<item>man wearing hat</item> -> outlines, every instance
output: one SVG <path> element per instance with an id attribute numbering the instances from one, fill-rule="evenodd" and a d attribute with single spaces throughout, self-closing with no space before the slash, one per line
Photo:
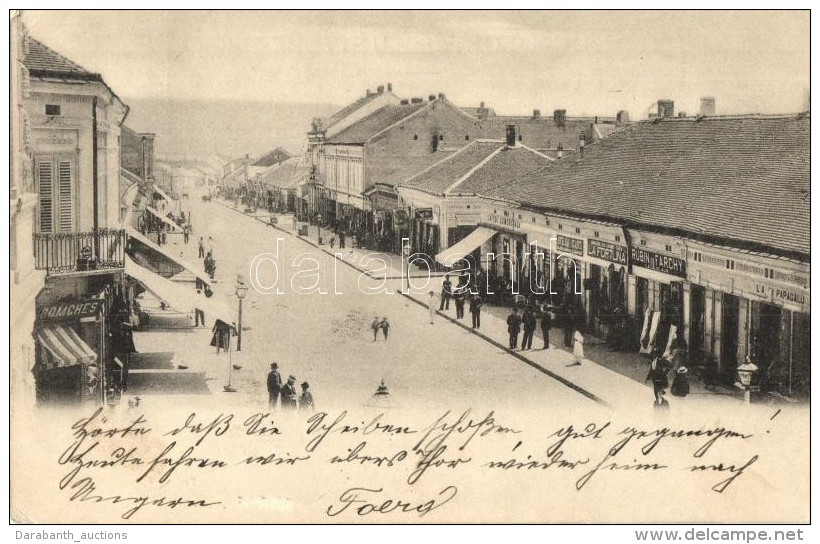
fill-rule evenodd
<path id="1" fill-rule="evenodd" d="M 281 406 L 283 410 L 296 410 L 298 406 L 297 399 L 297 393 L 295 387 L 296 378 L 292 375 L 290 375 L 286 384 L 281 387 Z"/>
<path id="2" fill-rule="evenodd" d="M 278 368 L 278 364 L 274 362 L 271 365 L 271 369 L 267 377 L 267 387 L 269 395 L 269 407 L 275 410 L 282 386 L 282 380 Z"/>

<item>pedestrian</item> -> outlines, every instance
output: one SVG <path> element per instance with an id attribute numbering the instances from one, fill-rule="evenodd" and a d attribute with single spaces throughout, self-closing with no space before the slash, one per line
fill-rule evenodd
<path id="1" fill-rule="evenodd" d="M 371 327 L 373 331 L 373 341 L 376 342 L 378 337 L 378 333 L 381 326 L 381 323 L 378 317 L 374 317 L 372 324 L 371 322 Z"/>
<path id="2" fill-rule="evenodd" d="M 335 234 L 332 234 L 330 240 L 330 246 L 332 250 L 335 246 L 336 239 Z"/>
<path id="3" fill-rule="evenodd" d="M 280 392 L 281 400 L 281 406 L 283 410 L 290 410 L 294 411 L 298 408 L 297 395 L 295 387 L 296 378 L 292 375 L 290 375 L 287 382 L 282 387 Z"/>
<path id="4" fill-rule="evenodd" d="M 470 301 L 470 312 L 472 315 L 472 329 L 480 329 L 480 321 L 481 309 L 483 302 L 481 297 L 477 292 L 471 296 Z"/>
<path id="5" fill-rule="evenodd" d="M 518 337 L 520 332 L 521 320 L 520 316 L 518 314 L 518 309 L 514 307 L 511 314 L 508 316 L 506 321 L 508 326 L 509 340 L 509 349 L 517 349 Z"/>
<path id="6" fill-rule="evenodd" d="M 428 297 L 428 308 L 429 314 L 430 324 L 434 324 L 434 320 L 436 313 L 436 305 L 437 299 L 436 295 L 434 291 L 430 291 Z"/>
<path id="7" fill-rule="evenodd" d="M 189 242 L 190 232 L 190 226 L 186 224 L 183 228 L 183 233 L 184 243 L 187 245 Z"/>
<path id="8" fill-rule="evenodd" d="M 464 315 L 465 297 L 465 286 L 460 285 L 454 289 L 452 297 L 455 303 L 456 309 L 456 319 L 463 319 Z"/>
<path id="9" fill-rule="evenodd" d="M 574 362 L 572 366 L 580 366 L 581 362 L 584 357 L 584 342 L 585 340 L 583 335 L 580 331 L 576 330 L 573 337 L 573 348 Z"/>
<path id="10" fill-rule="evenodd" d="M 209 237 L 205 248 L 206 255 L 210 254 L 213 259 L 214 256 L 213 239 L 210 235 Z"/>
<path id="11" fill-rule="evenodd" d="M 198 243 L 198 258 L 204 258 L 205 256 L 205 243 L 203 237 L 201 236 Z"/>
<path id="12" fill-rule="evenodd" d="M 666 387 L 668 387 L 668 362 L 656 352 L 656 354 L 651 363 L 645 381 L 651 381 L 653 385 L 654 395 L 659 400 L 665 392 Z"/>
<path id="13" fill-rule="evenodd" d="M 543 350 L 549 349 L 549 338 L 552 320 L 551 312 L 546 307 L 543 312 L 541 317 L 541 321 L 540 325 L 543 338 L 544 345 Z"/>
<path id="14" fill-rule="evenodd" d="M 537 321 L 534 313 L 531 307 L 527 306 L 522 317 L 522 321 L 524 330 L 524 334 L 522 340 L 522 350 L 530 350 L 532 347 L 532 343 Z"/>
<path id="15" fill-rule="evenodd" d="M 669 404 L 665 397 L 665 391 L 660 389 L 655 395 L 654 408 L 660 410 L 669 410 Z"/>
<path id="16" fill-rule="evenodd" d="M 386 342 L 388 339 L 389 330 L 391 326 L 389 322 L 387 317 L 384 317 L 380 323 L 380 327 L 383 333 L 384 339 Z"/>
<path id="17" fill-rule="evenodd" d="M 346 236 L 344 231 L 342 229 L 339 234 L 339 239 L 340 249 L 344 249 L 345 247 L 345 242 Z"/>
<path id="18" fill-rule="evenodd" d="M 690 386 L 688 378 L 688 369 L 684 366 L 679 366 L 675 372 L 673 381 L 671 387 L 671 394 L 678 397 L 687 397 L 690 391 Z"/>
<path id="19" fill-rule="evenodd" d="M 267 388 L 269 395 L 269 407 L 272 409 L 276 409 L 277 404 L 282 386 L 282 382 L 280 374 L 278 370 L 278 363 L 275 362 L 270 365 L 271 369 L 268 374 L 267 379 Z"/>
<path id="20" fill-rule="evenodd" d="M 449 304 L 452 293 L 452 284 L 449 278 L 449 274 L 446 274 L 443 281 L 441 290 L 439 311 L 449 310 Z"/>
<path id="21" fill-rule="evenodd" d="M 572 347 L 573 343 L 574 321 L 573 311 L 569 306 L 565 306 L 562 313 L 562 317 L 564 334 L 564 343 L 565 347 Z"/>
<path id="22" fill-rule="evenodd" d="M 304 411 L 310 413 L 316 412 L 313 398 L 312 393 L 309 389 L 309 382 L 304 382 L 301 384 L 302 392 L 298 400 L 299 410 Z"/>

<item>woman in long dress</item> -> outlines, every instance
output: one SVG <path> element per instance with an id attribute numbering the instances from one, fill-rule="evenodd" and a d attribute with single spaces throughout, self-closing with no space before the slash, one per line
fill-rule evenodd
<path id="1" fill-rule="evenodd" d="M 576 330 L 573 339 L 573 343 L 574 365 L 581 365 L 581 362 L 584 358 L 584 336 L 580 331 Z"/>

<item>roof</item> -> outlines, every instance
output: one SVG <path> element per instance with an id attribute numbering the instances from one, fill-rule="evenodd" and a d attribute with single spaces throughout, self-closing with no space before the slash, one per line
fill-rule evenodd
<path id="1" fill-rule="evenodd" d="M 493 108 L 471 107 L 461 107 L 460 109 L 466 113 L 474 117 L 485 117 L 494 116 L 497 114 Z"/>
<path id="2" fill-rule="evenodd" d="M 306 166 L 300 165 L 299 157 L 294 157 L 272 167 L 261 176 L 258 181 L 263 184 L 275 187 L 288 189 L 297 187 L 300 183 L 306 179 L 309 170 Z"/>
<path id="3" fill-rule="evenodd" d="M 331 123 L 344 118 L 356 111 L 380 95 L 382 93 L 368 93 L 368 94 L 358 99 L 330 116 Z"/>
<path id="4" fill-rule="evenodd" d="M 41 42 L 29 36 L 27 42 L 27 49 L 23 63 L 32 73 L 32 75 L 59 75 L 66 76 L 70 78 L 87 79 L 93 79 L 97 80 L 101 79 L 100 75 L 90 72 L 81 66 L 46 46 Z"/>
<path id="5" fill-rule="evenodd" d="M 807 261 L 810 251 L 810 146 L 810 118 L 806 115 L 794 117 L 764 117 L 758 116 L 672 119 L 637 123 L 603 140 L 587 146 L 583 157 L 576 154 L 488 192 L 485 196 L 514 200 L 524 207 L 612 220 L 643 228 L 651 228 L 708 241 L 740 241 L 745 249 L 772 252 Z"/>
<path id="6" fill-rule="evenodd" d="M 253 162 L 251 166 L 264 167 L 268 167 L 278 163 L 280 163 L 290 158 L 292 155 L 280 147 L 277 147 L 270 151 L 254 162 Z"/>
<path id="7" fill-rule="evenodd" d="M 423 108 L 433 102 L 423 102 L 414 104 L 400 105 L 389 105 L 379 109 L 370 115 L 353 124 L 327 140 L 326 144 L 359 145 L 366 143 L 369 139 L 385 129 Z"/>
<path id="8" fill-rule="evenodd" d="M 542 167 L 551 160 L 543 155 L 524 146 L 508 147 L 503 141 L 493 140 L 478 140 L 400 184 L 401 187 L 418 190 L 439 195 L 447 194 L 470 195 L 482 193 Z"/>
<path id="9" fill-rule="evenodd" d="M 486 138 L 501 139 L 505 138 L 507 124 L 512 124 L 516 125 L 516 137 L 519 142 L 531 148 L 539 150 L 556 149 L 560 143 L 564 150 L 574 149 L 578 146 L 582 132 L 588 136 L 588 131 L 592 123 L 593 119 L 566 119 L 564 126 L 558 126 L 554 120 L 548 117 L 516 116 L 494 116 L 482 119 L 476 122 L 477 138 Z"/>

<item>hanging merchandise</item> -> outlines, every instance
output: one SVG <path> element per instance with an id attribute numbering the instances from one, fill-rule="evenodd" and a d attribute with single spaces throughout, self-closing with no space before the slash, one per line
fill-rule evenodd
<path id="1" fill-rule="evenodd" d="M 651 309 L 646 309 L 640 336 L 640 353 L 649 354 L 651 350 L 650 347 L 650 327 L 652 320 L 652 315 L 653 313 Z"/>

